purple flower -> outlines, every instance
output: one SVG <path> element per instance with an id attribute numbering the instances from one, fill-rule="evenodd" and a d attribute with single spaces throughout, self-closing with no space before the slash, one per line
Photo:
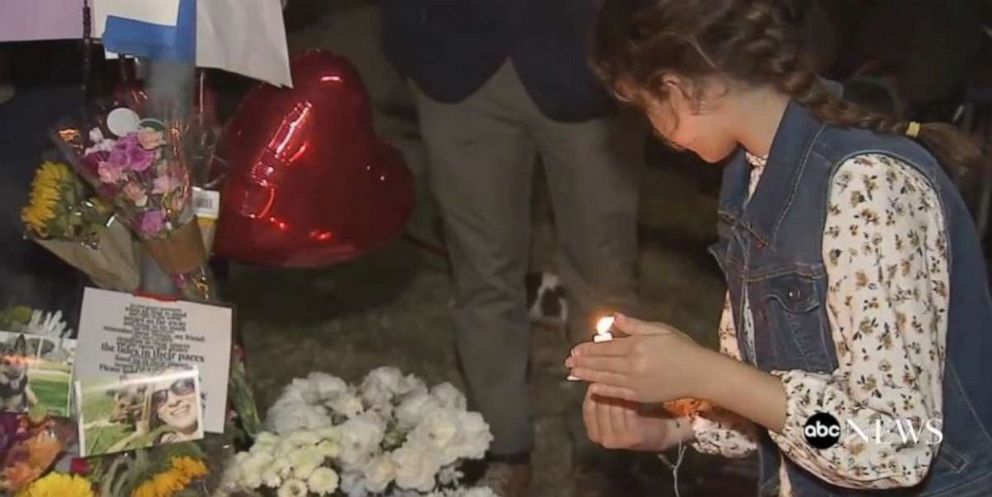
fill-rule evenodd
<path id="1" fill-rule="evenodd" d="M 136 136 L 132 133 L 117 141 L 111 151 L 107 161 L 116 167 L 123 170 L 130 170 L 138 172 L 146 170 L 153 163 L 155 156 L 153 152 L 143 149 L 138 142 Z"/>
<path id="2" fill-rule="evenodd" d="M 145 213 L 141 218 L 138 230 L 142 237 L 149 238 L 158 234 L 163 230 L 165 221 L 165 215 L 163 211 L 159 210 L 153 210 Z"/>

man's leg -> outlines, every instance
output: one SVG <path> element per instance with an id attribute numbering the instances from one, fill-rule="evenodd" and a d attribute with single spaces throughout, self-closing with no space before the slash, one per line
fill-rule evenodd
<path id="1" fill-rule="evenodd" d="M 467 381 L 469 397 L 474 407 L 482 413 L 495 435 L 490 452 L 498 457 L 530 453 L 533 445 L 530 402 L 527 387 L 530 341 L 530 327 L 525 307 L 524 277 L 527 269 L 530 235 L 530 199 L 535 146 L 516 115 L 513 100 L 507 99 L 501 83 L 506 71 L 501 71 L 473 96 L 457 104 L 438 103 L 421 94 L 417 97 L 422 133 L 426 143 L 431 187 L 439 205 L 445 228 L 445 236 L 454 274 L 455 294 L 454 317 L 460 361 Z"/>
<path id="2" fill-rule="evenodd" d="M 640 181 L 643 167 L 644 128 L 636 121 L 620 117 L 611 117 L 576 123 L 559 123 L 545 119 L 537 134 L 539 151 L 544 160 L 560 246 L 558 268 L 569 298 L 569 338 L 574 342 L 587 340 L 594 331 L 595 317 L 610 312 L 636 312 L 637 304 L 635 275 L 638 251 L 637 240 L 637 217 Z"/>

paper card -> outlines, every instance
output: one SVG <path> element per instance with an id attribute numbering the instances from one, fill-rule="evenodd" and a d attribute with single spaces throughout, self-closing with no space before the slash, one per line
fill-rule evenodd
<path id="1" fill-rule="evenodd" d="M 84 457 L 188 441 L 203 439 L 203 424 L 199 375 L 196 369 L 186 370 L 167 369 L 153 374 L 128 375 L 120 377 L 96 377 L 75 382 L 76 402 L 80 406 L 78 420 L 80 456 Z"/>
<path id="2" fill-rule="evenodd" d="M 118 292 L 87 288 L 84 294 L 79 326 L 77 356 L 87 358 L 76 365 L 74 379 L 80 380 L 159 371 L 169 368 L 196 367 L 199 371 L 204 394 L 204 430 L 213 433 L 223 433 L 227 414 L 227 395 L 233 327 L 233 309 L 224 306 L 182 301 L 164 301 Z"/>
<path id="3" fill-rule="evenodd" d="M 83 3 L 79 0 L 0 0 L 0 42 L 15 41 L 77 39 L 82 37 L 83 29 Z"/>
<path id="4" fill-rule="evenodd" d="M 211 0 L 197 2 L 196 25 L 196 66 L 222 69 L 255 78 L 277 86 L 292 86 L 286 37 L 280 0 Z"/>
<path id="5" fill-rule="evenodd" d="M 91 8 L 92 36 L 96 38 L 101 38 L 105 30 L 108 16 L 114 16 L 164 26 L 177 26 L 180 0 L 92 0 Z"/>
<path id="6" fill-rule="evenodd" d="M 54 416 L 64 417 L 69 415 L 69 405 L 72 369 L 76 351 L 76 341 L 68 338 L 54 338 L 29 334 L 0 331 L 0 411 L 15 412 L 42 411 Z"/>

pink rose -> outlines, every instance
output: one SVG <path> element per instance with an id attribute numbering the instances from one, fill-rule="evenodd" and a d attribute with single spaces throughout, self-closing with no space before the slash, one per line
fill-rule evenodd
<path id="1" fill-rule="evenodd" d="M 117 183 L 124 177 L 123 170 L 110 162 L 100 161 L 97 167 L 97 171 L 101 182 L 106 183 Z"/>
<path id="2" fill-rule="evenodd" d="M 159 234 L 163 230 L 165 221 L 165 213 L 159 210 L 147 211 L 142 217 L 138 229 L 139 232 L 143 238 L 149 238 Z"/>
<path id="3" fill-rule="evenodd" d="M 153 194 L 165 194 L 174 190 L 180 186 L 180 180 L 169 174 L 165 174 L 158 177 L 153 181 Z"/>
<path id="4" fill-rule="evenodd" d="M 165 144 L 164 133 L 149 127 L 145 127 L 137 132 L 137 139 L 143 149 L 148 150 L 153 150 Z"/>
<path id="5" fill-rule="evenodd" d="M 148 198 L 145 189 L 133 182 L 129 182 L 124 186 L 123 191 L 125 195 L 132 203 L 138 207 L 144 207 L 147 203 Z"/>

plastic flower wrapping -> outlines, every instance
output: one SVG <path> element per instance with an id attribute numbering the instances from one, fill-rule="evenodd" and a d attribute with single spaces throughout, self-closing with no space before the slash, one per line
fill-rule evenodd
<path id="1" fill-rule="evenodd" d="M 110 206 L 94 194 L 66 163 L 46 161 L 37 170 L 31 188 L 28 204 L 22 208 L 21 217 L 27 236 L 60 258 L 87 274 L 98 286 L 121 291 L 133 291 L 139 284 L 138 254 L 131 233 L 116 219 Z"/>
<path id="2" fill-rule="evenodd" d="M 444 383 L 430 388 L 421 380 L 392 367 L 382 367 L 370 372 L 359 385 L 351 385 L 329 374 L 314 372 L 306 378 L 297 378 L 284 388 L 282 395 L 266 414 L 266 431 L 259 434 L 250 450 L 238 453 L 228 462 L 220 488 L 214 495 L 339 496 L 360 497 L 379 495 L 394 497 L 486 497 L 494 494 L 486 487 L 467 488 L 461 484 L 460 462 L 484 457 L 493 438 L 480 413 L 467 411 L 465 397 L 452 384 Z"/>
<path id="3" fill-rule="evenodd" d="M 194 213 L 192 174 L 193 167 L 190 150 L 200 141 L 191 120 L 170 118 L 167 111 L 157 115 L 165 118 L 143 116 L 124 103 L 114 102 L 91 109 L 87 117 L 66 121 L 53 130 L 54 141 L 75 170 L 114 211 L 117 217 L 135 233 L 147 250 L 163 270 L 171 275 L 185 299 L 201 301 L 212 300 L 216 295 L 216 287 L 206 262 L 208 257 Z"/>

